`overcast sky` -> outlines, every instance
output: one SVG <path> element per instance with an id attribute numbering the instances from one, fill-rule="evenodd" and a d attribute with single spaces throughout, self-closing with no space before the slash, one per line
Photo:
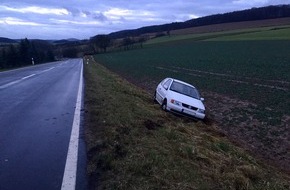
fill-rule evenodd
<path id="1" fill-rule="evenodd" d="M 290 0 L 0 0 L 0 37 L 5 37 L 15 39 L 25 38 L 32 39 L 65 39 L 70 38 L 87 39 L 98 34 L 106 34 L 117 31 L 127 29 L 133 29 L 145 26 L 168 23 L 187 20 L 208 15 L 246 9 L 254 7 L 260 7 L 269 5 L 286 4 L 290 4 Z"/>

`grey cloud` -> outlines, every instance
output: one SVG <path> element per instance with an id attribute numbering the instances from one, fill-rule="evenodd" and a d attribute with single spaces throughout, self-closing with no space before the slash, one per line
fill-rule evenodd
<path id="1" fill-rule="evenodd" d="M 108 18 L 102 13 L 95 13 L 94 15 L 93 13 L 93 18 L 96 20 L 104 22 L 102 21 L 108 21 Z"/>
<path id="2" fill-rule="evenodd" d="M 79 16 L 81 11 L 73 7 L 69 7 L 65 6 L 64 8 L 73 16 L 75 16 L 73 17 Z"/>
<path id="3" fill-rule="evenodd" d="M 290 0 L 268 0 L 270 1 L 266 4 L 270 5 L 275 4 L 277 5 L 280 4 L 290 4 Z"/>
<path id="4" fill-rule="evenodd" d="M 89 11 L 82 11 L 82 13 L 86 15 L 87 16 L 89 16 L 93 14 Z"/>

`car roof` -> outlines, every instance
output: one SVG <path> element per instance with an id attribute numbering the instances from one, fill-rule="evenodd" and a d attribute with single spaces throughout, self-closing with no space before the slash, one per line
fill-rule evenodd
<path id="1" fill-rule="evenodd" d="M 192 87 L 195 88 L 194 86 L 190 84 L 180 80 L 169 77 L 169 78 L 166 79 L 172 79 L 174 81 L 187 85 Z"/>

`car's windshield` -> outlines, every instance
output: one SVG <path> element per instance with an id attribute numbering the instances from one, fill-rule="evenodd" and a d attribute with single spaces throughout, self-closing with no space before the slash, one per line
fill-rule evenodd
<path id="1" fill-rule="evenodd" d="M 182 94 L 196 99 L 200 99 L 200 96 L 197 90 L 194 88 L 190 86 L 174 81 L 171 86 L 170 89 L 171 90 Z"/>

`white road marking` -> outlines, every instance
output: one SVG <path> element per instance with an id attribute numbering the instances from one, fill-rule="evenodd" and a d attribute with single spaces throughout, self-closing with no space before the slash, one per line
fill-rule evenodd
<path id="1" fill-rule="evenodd" d="M 77 169 L 78 155 L 79 136 L 80 120 L 81 104 L 82 100 L 83 72 L 83 63 L 81 59 L 81 66 L 80 79 L 78 93 L 73 123 L 71 134 L 68 151 L 65 167 L 61 190 L 75 190 L 76 186 Z"/>
<path id="2" fill-rule="evenodd" d="M 32 74 L 28 76 L 22 78 L 21 80 L 24 80 L 32 77 L 36 75 L 37 74 Z"/>
<path id="3" fill-rule="evenodd" d="M 22 81 L 22 79 L 21 79 L 19 80 L 18 80 L 11 82 L 8 83 L 0 86 L 0 89 L 4 89 L 8 87 L 18 83 Z"/>
<path id="4" fill-rule="evenodd" d="M 41 71 L 35 74 L 33 74 L 23 77 L 22 78 L 8 83 L 0 86 L 0 89 L 4 89 L 18 83 L 22 82 L 22 81 L 32 77 L 36 75 L 41 74 L 45 72 L 49 71 L 55 68 L 56 67 L 51 67 L 51 68 Z"/>
<path id="5" fill-rule="evenodd" d="M 41 71 L 37 74 L 39 74 L 49 71 L 55 68 L 56 67 L 51 67 L 51 68 Z"/>

